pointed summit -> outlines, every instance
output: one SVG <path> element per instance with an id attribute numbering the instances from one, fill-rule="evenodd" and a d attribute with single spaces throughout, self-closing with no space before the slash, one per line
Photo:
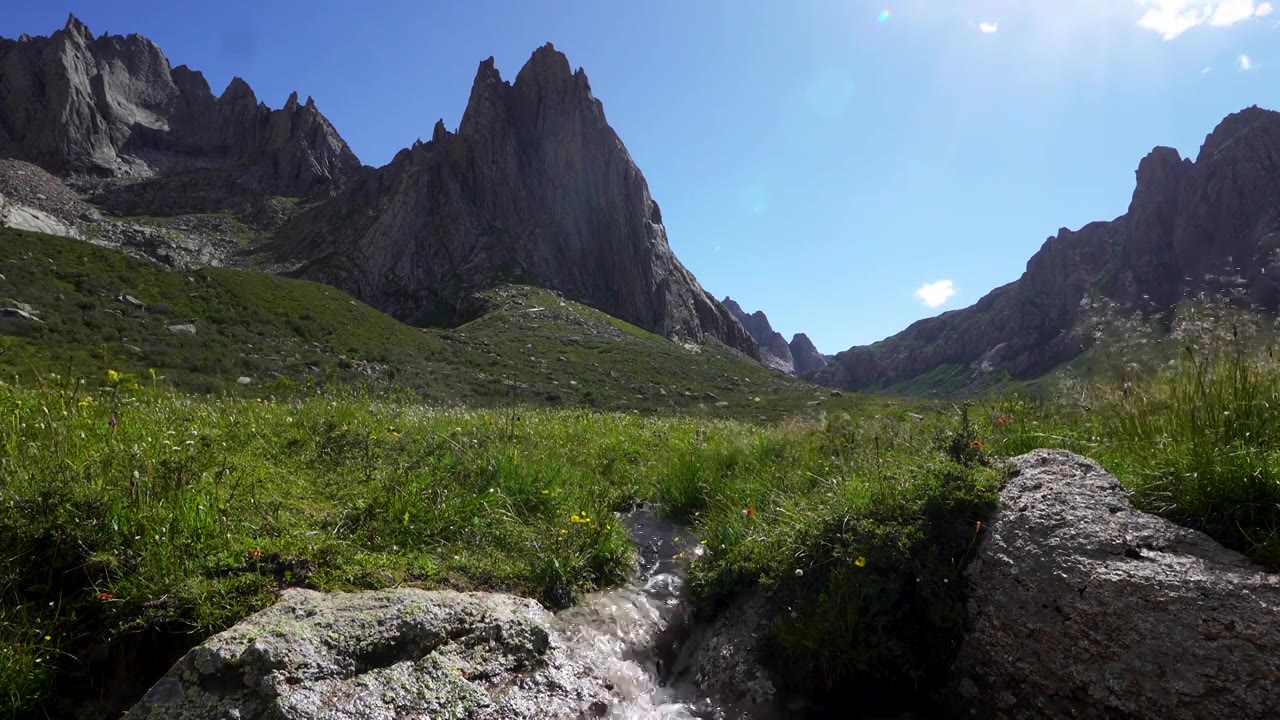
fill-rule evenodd
<path id="1" fill-rule="evenodd" d="M 88 26 L 73 14 L 69 14 L 64 27 L 65 31 L 79 35 L 90 40 L 93 38 Z"/>
<path id="2" fill-rule="evenodd" d="M 233 102 L 248 98 L 253 104 L 257 105 L 257 99 L 255 93 L 245 80 L 238 76 L 234 76 L 223 93 L 218 99 L 220 103 Z"/>

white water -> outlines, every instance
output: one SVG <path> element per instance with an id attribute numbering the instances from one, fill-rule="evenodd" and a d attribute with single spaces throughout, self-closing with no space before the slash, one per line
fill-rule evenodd
<path id="1" fill-rule="evenodd" d="M 638 511 L 625 518 L 642 554 L 641 570 L 633 580 L 622 587 L 590 595 L 581 604 L 559 614 L 568 640 L 590 649 L 596 665 L 612 684 L 615 701 L 607 717 L 622 720 L 691 720 L 695 718 L 760 718 L 758 714 L 733 710 L 713 698 L 702 696 L 691 684 L 663 682 L 671 675 L 670 665 L 688 631 L 688 609 L 682 572 L 688 561 L 702 553 L 702 545 L 686 531 L 658 520 L 648 511 Z"/>

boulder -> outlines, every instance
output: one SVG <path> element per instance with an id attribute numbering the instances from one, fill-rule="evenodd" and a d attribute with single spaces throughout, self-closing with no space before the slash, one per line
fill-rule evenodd
<path id="1" fill-rule="evenodd" d="M 44 323 L 29 310 L 16 307 L 0 307 L 0 328 L 9 331 L 15 331 L 24 328 L 42 324 Z"/>
<path id="2" fill-rule="evenodd" d="M 180 334 L 197 335 L 197 329 L 194 324 L 176 324 L 174 325 L 167 326 L 167 329 L 176 334 Z"/>
<path id="3" fill-rule="evenodd" d="M 761 662 L 760 644 L 774 619 L 762 591 L 756 590 L 740 596 L 709 625 L 697 632 L 685 646 L 686 652 L 678 661 L 676 671 L 681 678 L 731 704 L 747 704 L 766 705 L 776 701 L 777 691 L 770 673 Z"/>
<path id="4" fill-rule="evenodd" d="M 250 617 L 188 652 L 125 717 L 129 720 L 290 719 L 408 720 L 453 717 L 506 719 L 591 717 L 606 713 L 610 700 L 605 681 L 594 668 L 572 657 L 555 627 L 554 617 L 534 601 L 507 595 L 407 589 L 331 594 L 293 588 L 285 591 L 279 603 Z"/>
<path id="5" fill-rule="evenodd" d="M 1162 720 L 1280 718 L 1280 576 L 1270 574 L 1202 534 L 1134 509 L 1119 482 L 1092 461 L 1068 452 L 1041 450 L 1013 459 L 1014 474 L 1002 492 L 1001 508 L 985 527 L 976 557 L 966 571 L 972 588 L 970 611 L 974 624 L 957 657 L 951 691 L 953 701 L 983 718 L 1128 718 Z"/>

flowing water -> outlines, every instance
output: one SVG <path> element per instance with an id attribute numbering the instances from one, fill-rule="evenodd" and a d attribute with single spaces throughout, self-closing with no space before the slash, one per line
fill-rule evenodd
<path id="1" fill-rule="evenodd" d="M 692 631 L 684 582 L 684 570 L 704 549 L 687 530 L 660 520 L 651 512 L 639 509 L 624 518 L 641 552 L 641 570 L 624 586 L 590 595 L 579 605 L 559 614 L 567 639 L 587 649 L 611 684 L 617 700 L 606 717 L 624 720 L 687 720 L 695 718 L 770 720 L 783 716 L 776 708 L 735 706 L 700 692 L 692 683 L 681 679 L 676 664 Z"/>

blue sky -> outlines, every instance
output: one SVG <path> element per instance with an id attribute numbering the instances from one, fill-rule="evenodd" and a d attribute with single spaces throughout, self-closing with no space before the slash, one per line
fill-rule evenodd
<path id="1" fill-rule="evenodd" d="M 648 3 L 492 1 L 242 2 L 188 3 L 96 1 L 12 3 L 0 17 L 0 35 L 49 34 L 74 11 L 95 34 L 140 32 L 158 42 L 172 62 L 202 70 L 217 93 L 239 74 L 274 108 L 293 90 L 312 97 L 366 164 L 382 165 L 400 148 L 429 135 L 437 117 L 456 128 L 479 61 L 493 54 L 504 77 L 511 80 L 534 48 L 550 40 L 588 73 L 593 89 L 660 202 L 673 249 L 711 293 L 735 297 L 748 311 L 762 308 L 782 333 L 807 332 L 825 353 L 884 338 L 922 317 L 971 304 L 992 288 L 1018 278 L 1029 256 L 1057 229 L 1115 217 L 1127 208 L 1138 160 L 1157 144 L 1192 155 L 1221 118 L 1250 104 L 1278 108 L 1275 72 L 1280 69 L 1280 14 L 1258 0 L 801 0 L 654 0 Z"/>

